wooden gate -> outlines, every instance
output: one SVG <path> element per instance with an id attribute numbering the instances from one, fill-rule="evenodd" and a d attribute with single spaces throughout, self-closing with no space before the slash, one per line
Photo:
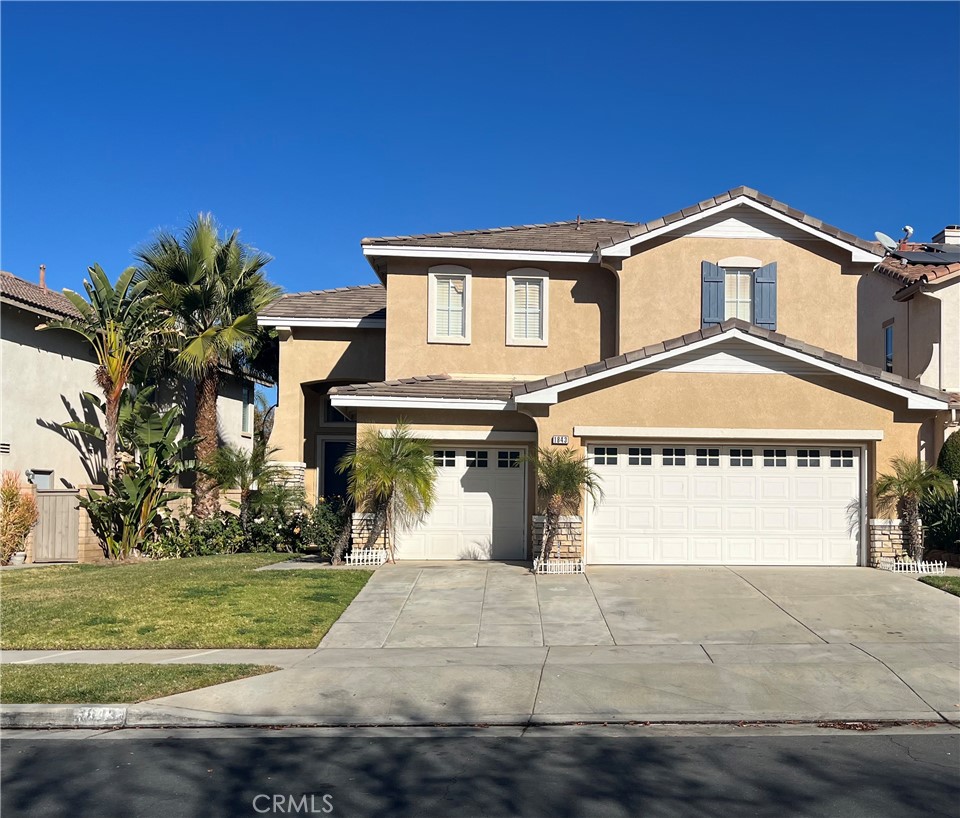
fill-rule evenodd
<path id="1" fill-rule="evenodd" d="M 39 515 L 38 523 L 33 532 L 33 562 L 76 562 L 78 558 L 78 530 L 79 524 L 78 491 L 57 490 L 55 491 L 37 491 L 36 496 Z"/>

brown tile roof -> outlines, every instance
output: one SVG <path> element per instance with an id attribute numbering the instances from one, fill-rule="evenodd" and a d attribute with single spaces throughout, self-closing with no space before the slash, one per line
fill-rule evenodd
<path id="1" fill-rule="evenodd" d="M 612 235 L 620 235 L 631 222 L 595 218 L 538 224 L 534 224 L 452 232 L 442 232 L 418 235 L 363 238 L 360 245 L 369 246 L 385 245 L 394 246 L 451 247 L 459 248 L 575 252 L 594 252 L 598 245 L 607 242 Z"/>
<path id="2" fill-rule="evenodd" d="M 79 317 L 79 313 L 63 294 L 32 283 L 5 271 L 0 271 L 0 295 L 3 299 L 59 317 Z"/>
<path id="3" fill-rule="evenodd" d="M 378 397 L 410 397 L 428 399 L 494 400 L 505 401 L 510 400 L 515 381 L 494 381 L 454 379 L 444 374 L 439 374 L 389 381 L 341 386 L 330 389 L 330 394 Z"/>
<path id="4" fill-rule="evenodd" d="M 331 319 L 386 319 L 386 290 L 382 284 L 367 284 L 317 291 L 285 294 L 260 313 L 261 318 L 308 318 Z"/>
<path id="5" fill-rule="evenodd" d="M 734 329 L 816 358 L 856 373 L 932 398 L 950 401 L 950 396 L 946 393 L 862 362 L 847 358 L 770 330 L 763 329 L 738 319 L 731 319 L 720 324 L 698 330 L 688 334 L 618 356 L 544 378 L 514 385 L 511 395 L 516 396 L 533 392 L 577 380 L 582 377 L 644 359 L 672 349 L 680 348 Z"/>
<path id="6" fill-rule="evenodd" d="M 906 285 L 912 284 L 922 281 L 930 283 L 935 282 L 939 283 L 946 280 L 960 277 L 960 263 L 942 264 L 911 264 L 907 260 L 888 255 L 874 268 L 880 273 Z"/>
<path id="7" fill-rule="evenodd" d="M 681 210 L 645 223 L 600 219 L 581 220 L 579 227 L 577 221 L 568 221 L 487 229 L 362 239 L 361 244 L 365 246 L 387 245 L 392 246 L 453 247 L 459 248 L 589 252 L 608 247 L 663 227 L 687 217 L 708 211 L 735 198 L 742 196 L 764 205 L 796 221 L 872 253 L 881 254 L 882 249 L 879 244 L 867 241 L 833 226 L 749 187 L 740 186 Z"/>

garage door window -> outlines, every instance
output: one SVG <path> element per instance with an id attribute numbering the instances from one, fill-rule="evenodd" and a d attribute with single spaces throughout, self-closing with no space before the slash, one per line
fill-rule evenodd
<path id="1" fill-rule="evenodd" d="M 488 468 L 488 452 L 481 450 L 466 450 L 466 466 L 469 468 Z"/>
<path id="2" fill-rule="evenodd" d="M 640 447 L 630 447 L 628 450 L 628 465 L 635 466 L 643 465 L 647 466 L 652 465 L 652 448 Z"/>
<path id="3" fill-rule="evenodd" d="M 596 447 L 594 451 L 594 461 L 596 465 L 617 465 L 618 461 L 618 449 L 615 447 Z"/>
<path id="4" fill-rule="evenodd" d="M 753 449 L 732 448 L 730 451 L 730 465 L 733 467 L 753 467 Z"/>
<path id="5" fill-rule="evenodd" d="M 831 460 L 830 465 L 834 468 L 849 468 L 853 466 L 853 450 L 831 450 Z"/>
<path id="6" fill-rule="evenodd" d="M 685 448 L 664 448 L 662 453 L 663 463 L 664 466 L 685 466 Z"/>
<path id="7" fill-rule="evenodd" d="M 696 451 L 696 462 L 698 466 L 718 467 L 720 464 L 720 452 L 719 448 L 698 448 Z"/>
<path id="8" fill-rule="evenodd" d="M 515 468 L 519 467 L 520 451 L 502 451 L 498 451 L 498 468 Z"/>
<path id="9" fill-rule="evenodd" d="M 435 450 L 433 454 L 435 467 L 455 467 L 455 451 L 451 450 Z"/>
<path id="10" fill-rule="evenodd" d="M 786 449 L 764 449 L 764 467 L 787 467 L 786 453 Z"/>
<path id="11" fill-rule="evenodd" d="M 797 449 L 797 466 L 803 468 L 819 468 L 821 464 L 820 449 Z"/>

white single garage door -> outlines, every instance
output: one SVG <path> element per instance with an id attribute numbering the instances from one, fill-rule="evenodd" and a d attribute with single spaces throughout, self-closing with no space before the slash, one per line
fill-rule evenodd
<path id="1" fill-rule="evenodd" d="M 397 539 L 397 557 L 403 559 L 435 559 L 439 560 L 480 559 L 520 560 L 525 558 L 525 527 L 526 469 L 517 461 L 525 451 L 519 448 L 455 448 L 437 445 L 433 453 L 437 471 L 436 500 L 434 508 L 421 525 L 408 532 L 399 533 Z"/>
<path id="2" fill-rule="evenodd" d="M 857 565 L 858 561 L 861 485 L 861 448 L 814 444 L 799 446 L 752 444 L 725 446 L 682 443 L 647 444 L 611 442 L 587 446 L 606 496 L 599 507 L 587 509 L 586 560 L 595 564 L 746 564 L 769 565 Z"/>

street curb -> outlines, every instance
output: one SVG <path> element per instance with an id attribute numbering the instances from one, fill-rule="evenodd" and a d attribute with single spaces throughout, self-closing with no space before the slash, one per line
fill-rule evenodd
<path id="1" fill-rule="evenodd" d="M 814 725 L 832 723 L 895 725 L 913 722 L 936 723 L 960 727 L 960 716 L 932 713 L 909 715 L 904 713 L 898 718 L 791 719 L 710 717 L 690 718 L 667 716 L 640 718 L 599 718 L 595 715 L 583 718 L 534 716 L 525 720 L 512 717 L 486 719 L 481 725 L 475 722 L 401 722 L 388 720 L 372 723 L 343 720 L 318 721 L 315 717 L 244 715 L 204 712 L 150 704 L 114 704 L 92 705 L 68 704 L 21 704 L 3 706 L 0 710 L 0 729 L 38 729 L 203 728 L 245 727 L 463 727 L 490 726 L 541 727 L 571 725 L 745 725 Z"/>

